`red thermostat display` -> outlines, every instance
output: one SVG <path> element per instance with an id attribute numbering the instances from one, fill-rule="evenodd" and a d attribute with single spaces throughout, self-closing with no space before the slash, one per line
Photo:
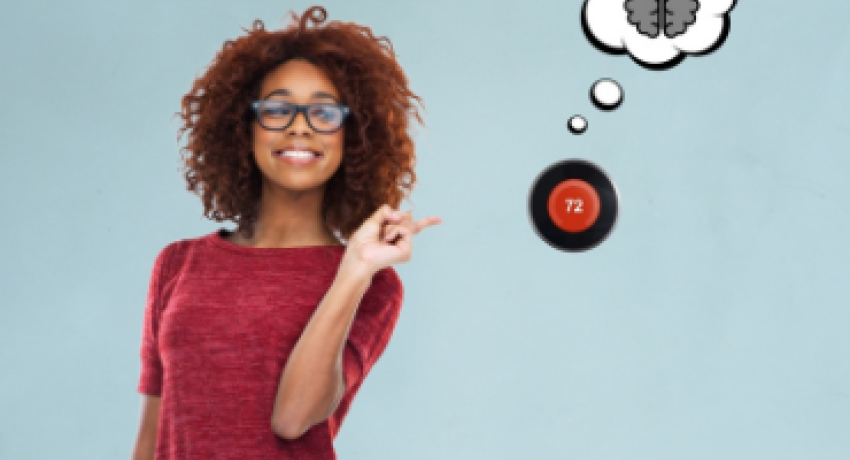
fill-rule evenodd
<path id="1" fill-rule="evenodd" d="M 592 249 L 605 240 L 614 227 L 618 215 L 619 201 L 616 188 L 606 173 L 593 163 L 579 159 L 568 159 L 551 165 L 539 174 L 532 184 L 528 201 L 529 216 L 534 230 L 549 245 L 560 250 L 574 252 Z"/>
<path id="2" fill-rule="evenodd" d="M 580 179 L 568 179 L 557 185 L 552 191 L 548 199 L 548 213 L 553 222 L 561 229 L 567 232 L 576 233 L 581 232 L 592 226 L 599 216 L 600 206 L 600 200 L 598 194 L 591 185 Z"/>

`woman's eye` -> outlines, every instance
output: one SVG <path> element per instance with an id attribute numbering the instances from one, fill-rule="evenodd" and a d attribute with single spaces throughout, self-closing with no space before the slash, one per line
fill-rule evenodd
<path id="1" fill-rule="evenodd" d="M 336 118 L 335 112 L 333 109 L 325 107 L 318 107 L 312 110 L 312 116 L 319 117 L 324 120 L 332 120 Z"/>
<path id="2" fill-rule="evenodd" d="M 291 108 L 284 106 L 268 106 L 264 108 L 264 114 L 271 116 L 288 116 L 291 112 Z"/>

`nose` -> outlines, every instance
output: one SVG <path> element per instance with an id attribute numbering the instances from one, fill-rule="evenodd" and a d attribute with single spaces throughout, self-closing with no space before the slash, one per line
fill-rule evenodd
<path id="1" fill-rule="evenodd" d="M 298 111 L 295 116 L 290 125 L 287 129 L 287 132 L 291 134 L 300 134 L 311 133 L 312 130 L 307 121 L 306 115 L 306 111 Z"/>

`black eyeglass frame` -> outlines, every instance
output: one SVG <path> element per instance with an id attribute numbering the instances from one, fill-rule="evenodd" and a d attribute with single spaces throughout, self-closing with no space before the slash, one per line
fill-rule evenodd
<path id="1" fill-rule="evenodd" d="M 299 113 L 303 112 L 308 125 L 316 132 L 324 134 L 329 134 L 339 131 L 350 113 L 350 108 L 342 104 L 326 103 L 317 103 L 300 105 L 285 101 L 271 100 L 262 100 L 252 102 L 252 110 L 258 123 L 265 129 L 275 131 L 281 131 L 287 129 L 295 120 Z M 316 106 L 332 106 L 340 108 L 342 112 L 342 118 L 339 127 L 331 131 L 323 131 L 316 128 L 312 125 L 311 119 L 307 111 L 310 108 Z M 260 115 L 260 110 L 266 103 L 287 104 L 295 108 L 295 112 L 292 116 L 291 120 L 285 126 L 277 128 L 269 127 L 263 124 Z"/>

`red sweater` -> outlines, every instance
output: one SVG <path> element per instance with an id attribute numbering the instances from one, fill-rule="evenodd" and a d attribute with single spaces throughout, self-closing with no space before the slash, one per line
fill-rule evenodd
<path id="1" fill-rule="evenodd" d="M 141 370 L 138 393 L 162 396 L 155 460 L 208 460 L 225 459 L 266 460 L 282 459 L 327 460 L 337 458 L 332 443 L 359 387 L 386 347 L 399 315 L 403 296 L 402 283 L 392 266 L 376 273 L 357 310 L 344 348 L 343 363 L 347 386 L 338 408 L 328 419 L 312 427 L 298 439 L 289 441 L 275 434 L 271 428 L 272 409 L 284 365 L 311 316 L 332 284 L 346 247 L 342 246 L 314 246 L 294 248 L 249 248 L 227 241 L 225 228 L 204 236 L 170 243 L 160 252 L 155 260 L 148 293 L 141 344 Z"/>

